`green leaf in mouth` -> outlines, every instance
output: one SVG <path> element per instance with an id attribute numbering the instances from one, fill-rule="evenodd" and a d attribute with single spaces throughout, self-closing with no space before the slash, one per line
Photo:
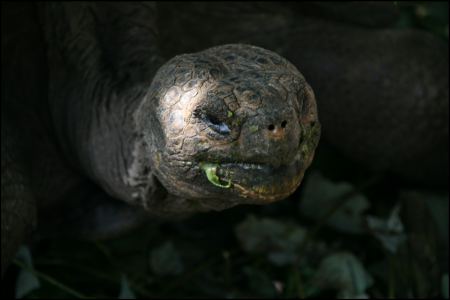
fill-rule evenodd
<path id="1" fill-rule="evenodd" d="M 216 174 L 217 168 L 219 166 L 218 164 L 210 163 L 200 163 L 200 168 L 205 171 L 206 176 L 209 181 L 214 185 L 223 188 L 230 188 L 231 186 L 231 179 L 229 179 L 227 184 L 226 185 L 221 182 L 219 178 Z"/>

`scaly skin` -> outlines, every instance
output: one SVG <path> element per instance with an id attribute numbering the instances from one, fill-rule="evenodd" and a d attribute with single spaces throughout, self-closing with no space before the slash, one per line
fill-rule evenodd
<path id="1" fill-rule="evenodd" d="M 306 168 L 310 165 L 320 134 L 314 95 L 312 90 L 295 67 L 275 53 L 257 47 L 245 45 L 224 45 L 197 53 L 177 56 L 168 62 L 158 71 L 147 95 L 135 115 L 138 132 L 142 132 L 145 143 L 141 152 L 148 156 L 152 171 L 171 194 L 184 198 L 197 200 L 195 209 L 210 210 L 220 210 L 241 203 L 268 203 L 285 198 L 299 186 Z M 216 169 L 213 175 L 219 177 L 211 183 L 202 169 L 201 163 L 214 164 Z M 144 190 L 138 195 L 144 199 L 144 205 L 151 209 L 153 199 L 147 197 Z M 190 211 L 185 206 L 182 211 Z"/>

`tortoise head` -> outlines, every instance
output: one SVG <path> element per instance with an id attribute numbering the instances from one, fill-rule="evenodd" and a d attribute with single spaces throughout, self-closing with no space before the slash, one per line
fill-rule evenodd
<path id="1" fill-rule="evenodd" d="M 319 139 L 320 129 L 313 91 L 298 70 L 290 63 L 278 55 L 262 48 L 246 45 L 231 44 L 212 48 L 198 53 L 176 56 L 160 68 L 153 81 L 150 90 L 136 116 L 139 129 L 143 135 L 152 170 L 164 187 L 172 194 L 195 201 L 203 209 L 222 209 L 243 203 L 270 203 L 287 197 L 299 186 L 305 171 L 311 162 Z"/>

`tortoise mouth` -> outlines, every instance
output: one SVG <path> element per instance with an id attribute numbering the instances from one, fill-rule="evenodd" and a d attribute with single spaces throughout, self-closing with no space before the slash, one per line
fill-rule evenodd
<path id="1" fill-rule="evenodd" d="M 296 190 L 302 180 L 304 171 L 302 165 L 301 157 L 297 155 L 290 164 L 275 166 L 263 163 L 241 162 L 203 163 L 201 167 L 205 171 L 206 177 L 213 185 L 223 189 L 225 194 L 231 193 L 240 197 L 252 199 L 256 202 L 261 202 L 268 203 L 286 198 Z"/>

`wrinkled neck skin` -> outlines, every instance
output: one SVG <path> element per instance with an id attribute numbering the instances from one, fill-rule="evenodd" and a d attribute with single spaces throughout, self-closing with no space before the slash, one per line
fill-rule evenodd
<path id="1" fill-rule="evenodd" d="M 150 168 L 148 164 L 139 165 L 139 171 L 134 161 L 135 153 L 139 152 L 140 134 L 135 130 L 133 115 L 151 86 L 152 78 L 163 61 L 158 50 L 156 22 L 156 4 L 152 3 L 61 2 L 39 3 L 39 14 L 45 36 L 49 66 L 49 105 L 53 123 L 61 149 L 72 165 L 99 185 L 113 197 L 132 203 L 136 203 L 137 185 L 142 183 L 137 177 L 141 178 L 141 173 L 149 172 Z M 146 181 L 145 186 L 156 186 Z"/>
<path id="2" fill-rule="evenodd" d="M 118 92 L 99 79 L 99 83 L 87 86 L 82 92 L 85 96 L 81 95 L 74 89 L 69 97 L 74 101 L 66 101 L 57 106 L 54 116 L 55 126 L 58 131 L 63 150 L 76 167 L 104 189 L 107 193 L 114 197 L 135 204 L 138 190 L 142 184 L 148 185 L 142 182 L 142 175 L 150 170 L 148 163 L 135 164 L 135 156 L 142 151 L 139 135 L 135 129 L 133 116 L 144 96 L 148 87 L 138 86 Z M 89 101 L 96 101 L 97 105 L 92 105 Z M 65 111 L 64 115 L 60 113 L 61 109 Z"/>
<path id="3" fill-rule="evenodd" d="M 106 190 L 110 195 L 134 204 L 139 204 L 142 199 L 138 196 L 142 193 L 141 189 L 144 189 L 146 194 L 151 192 L 150 190 L 153 186 L 150 162 L 145 160 L 145 149 L 139 134 L 136 130 L 133 116 L 138 108 L 144 96 L 148 86 L 138 86 L 134 89 L 113 95 L 111 98 L 115 98 L 110 107 L 101 106 L 97 111 L 91 113 L 91 121 L 94 126 L 91 126 L 88 142 L 80 152 L 88 156 L 89 165 L 85 164 L 85 168 L 89 170 L 90 176 Z"/>

